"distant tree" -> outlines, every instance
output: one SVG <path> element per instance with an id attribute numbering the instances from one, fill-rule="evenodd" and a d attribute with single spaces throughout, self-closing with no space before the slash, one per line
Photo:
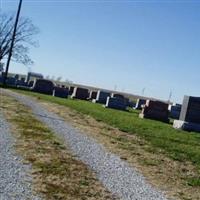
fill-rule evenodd
<path id="1" fill-rule="evenodd" d="M 24 65 L 33 64 L 33 61 L 30 59 L 29 54 L 29 47 L 32 46 L 36 47 L 37 46 L 37 42 L 32 39 L 33 36 L 39 33 L 39 31 L 37 27 L 33 25 L 30 19 L 28 18 L 20 18 L 19 23 L 17 29 L 15 40 L 12 57 L 12 61 L 18 62 L 24 64 Z M 15 18 L 14 15 L 4 14 L 0 13 L 0 62 L 8 56 L 13 32 Z"/>
<path id="2" fill-rule="evenodd" d="M 61 75 L 60 77 L 57 77 L 56 81 L 61 81 L 62 79 Z"/>
<path id="3" fill-rule="evenodd" d="M 74 82 L 69 80 L 70 79 L 65 79 L 65 82 L 69 84 L 72 84 Z"/>
<path id="4" fill-rule="evenodd" d="M 50 79 L 50 76 L 48 75 L 44 78 L 46 79 Z"/>

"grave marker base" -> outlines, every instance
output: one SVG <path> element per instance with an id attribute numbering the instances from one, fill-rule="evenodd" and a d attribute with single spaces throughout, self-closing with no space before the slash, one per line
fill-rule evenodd
<path id="1" fill-rule="evenodd" d="M 187 131 L 189 131 L 200 132 L 200 124 L 188 122 L 183 121 L 179 120 L 174 120 L 173 127 L 176 129 L 181 129 Z"/>

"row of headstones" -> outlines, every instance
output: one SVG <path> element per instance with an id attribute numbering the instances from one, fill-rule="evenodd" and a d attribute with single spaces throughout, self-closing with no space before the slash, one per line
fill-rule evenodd
<path id="1" fill-rule="evenodd" d="M 161 121 L 169 123 L 169 117 L 175 119 L 173 123 L 173 127 L 177 129 L 180 129 L 188 131 L 193 131 L 200 132 L 200 97 L 184 96 L 183 102 L 181 106 L 180 104 L 170 105 L 168 104 L 163 102 L 150 100 L 141 100 L 141 99 L 137 101 L 135 109 L 142 109 L 141 113 L 139 115 L 140 118 L 147 118 Z"/>
<path id="2" fill-rule="evenodd" d="M 34 81 L 30 81 L 29 83 L 25 83 L 25 78 L 18 79 L 20 77 L 16 76 L 14 77 L 8 77 L 7 79 L 7 83 L 8 85 L 15 86 L 21 88 L 28 88 L 32 90 L 33 91 L 41 93 L 46 94 L 52 95 L 57 97 L 66 98 L 67 98 L 69 94 L 72 98 L 75 98 L 85 100 L 91 100 L 95 103 L 99 103 L 104 104 L 106 108 L 112 108 L 122 110 L 126 110 L 127 106 L 134 107 L 133 103 L 129 102 L 129 99 L 128 99 L 123 96 L 119 94 L 112 94 L 108 92 L 104 91 L 90 91 L 89 93 L 89 90 L 85 88 L 75 87 L 69 87 L 71 88 L 65 87 L 55 86 L 55 85 L 52 81 L 43 79 L 38 79 Z"/>
<path id="3" fill-rule="evenodd" d="M 138 99 L 136 104 L 134 108 L 142 110 L 138 117 L 142 118 L 147 118 L 161 121 L 169 123 L 169 117 L 179 120 L 174 120 L 173 127 L 189 131 L 200 131 L 200 97 L 185 96 L 182 105 L 178 104 L 174 105 L 170 105 L 166 103 L 159 101 L 150 100 Z M 52 95 L 58 97 L 67 98 L 69 94 L 72 98 L 84 100 L 90 100 L 94 103 L 99 103 L 103 104 L 107 108 L 112 108 L 122 110 L 126 110 L 127 106 L 132 107 L 135 105 L 129 101 L 129 99 L 120 94 L 112 94 L 106 91 L 90 91 L 85 88 L 75 87 L 55 86 L 55 84 L 51 81 L 43 79 L 38 79 L 31 88 L 31 90 L 37 92 Z"/>
<path id="4" fill-rule="evenodd" d="M 163 103 L 159 101 L 150 101 L 158 104 L 156 104 L 159 108 L 159 106 L 163 106 L 164 107 L 163 110 L 165 110 L 166 114 L 167 112 L 167 106 L 168 108 L 169 113 L 168 111 L 168 113 L 170 118 L 175 119 L 179 119 L 180 114 L 182 106 L 181 104 L 172 104 L 174 105 L 169 104 L 165 104 L 163 105 Z M 136 107 L 135 105 L 134 109 L 142 110 L 142 106 L 143 108 L 146 103 L 148 101 L 144 99 L 138 99 L 136 103 Z M 151 108 L 151 103 L 150 106 Z"/>
<path id="5" fill-rule="evenodd" d="M 109 108 L 111 108 L 121 110 L 126 110 L 130 103 L 128 98 L 126 98 L 122 95 L 121 94 L 109 93 L 110 92 L 100 90 L 96 91 L 89 91 L 88 89 L 76 87 L 73 92 L 71 97 L 73 98 L 85 100 L 90 100 L 94 103 L 99 103 L 104 105 L 104 107 Z"/>
<path id="6" fill-rule="evenodd" d="M 21 87 L 32 87 L 34 83 L 34 81 L 32 81 L 26 82 L 24 77 L 19 78 L 19 77 L 20 76 L 16 75 L 12 77 L 7 77 L 6 82 L 6 84 L 10 86 Z M 3 83 L 3 75 L 1 75 L 0 78 L 0 83 Z"/>
<path id="7" fill-rule="evenodd" d="M 146 100 L 142 99 L 138 99 L 134 109 L 142 109 L 142 111 L 138 116 L 142 118 L 147 118 L 161 121 L 169 123 L 169 117 L 179 120 L 174 120 L 173 128 L 179 128 L 184 130 L 193 131 L 200 131 L 200 97 L 195 97 L 185 96 L 183 102 L 182 107 L 180 104 L 170 105 L 166 103 L 160 101 Z M 52 82 L 47 80 L 42 79 L 36 81 L 32 90 L 37 91 L 42 93 L 51 94 L 58 97 L 66 97 L 71 94 L 71 98 L 86 100 L 93 100 L 91 102 L 104 104 L 106 108 L 112 108 L 121 110 L 125 110 L 128 106 L 132 107 L 132 106 L 128 99 L 123 96 L 124 95 L 118 94 L 110 94 L 109 92 L 98 90 L 100 91 L 90 91 L 86 88 L 74 87 L 67 88 L 61 87 L 56 87 Z"/>
<path id="8" fill-rule="evenodd" d="M 140 118 L 147 118 L 156 120 L 169 123 L 169 112 L 168 107 L 170 106 L 166 103 L 159 101 L 150 100 L 138 99 L 136 105 L 135 109 L 139 109 L 142 110 L 140 114 L 139 115 Z"/>
<path id="9" fill-rule="evenodd" d="M 35 80 L 35 81 L 33 85 L 30 89 L 32 91 L 44 94 L 56 96 L 56 97 L 67 98 L 69 94 L 69 88 L 63 85 L 64 86 L 56 85 L 52 82 L 52 81 L 44 79 L 39 79 Z"/>
<path id="10" fill-rule="evenodd" d="M 52 95 L 58 97 L 67 98 L 69 94 L 73 99 L 87 100 L 91 100 L 94 103 L 99 103 L 103 104 L 107 108 L 112 108 L 122 110 L 126 110 L 127 107 L 132 105 L 128 98 L 125 98 L 123 95 L 119 94 L 112 94 L 106 91 L 99 90 L 97 91 L 89 91 L 88 89 L 79 87 L 65 87 L 55 86 L 53 82 L 48 80 L 42 79 L 37 79 L 35 83 L 31 90 L 40 93 Z"/>

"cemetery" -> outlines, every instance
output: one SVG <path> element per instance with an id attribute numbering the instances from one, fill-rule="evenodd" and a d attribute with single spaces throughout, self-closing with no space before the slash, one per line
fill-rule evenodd
<path id="1" fill-rule="evenodd" d="M 168 124 L 170 115 L 170 105 L 161 101 L 149 100 L 145 100 L 146 104 L 141 104 L 141 110 L 135 109 L 131 106 L 127 108 L 127 98 L 120 94 L 116 93 L 107 93 L 104 97 L 107 95 L 106 103 L 97 103 L 99 102 L 92 103 L 88 100 L 92 92 L 88 89 L 80 87 L 74 87 L 73 89 L 72 98 L 70 98 L 69 92 L 70 88 L 63 85 L 57 85 L 51 81 L 43 79 L 38 79 L 34 81 L 34 85 L 28 90 L 20 90 L 16 87 L 15 91 L 30 96 L 36 97 L 43 101 L 50 102 L 68 107 L 86 115 L 90 116 L 97 120 L 119 129 L 126 133 L 135 134 L 143 138 L 151 144 L 154 149 L 161 149 L 169 154 L 173 158 L 175 151 L 178 159 L 189 160 L 195 165 L 200 166 L 198 155 L 200 155 L 200 151 L 195 146 L 199 141 L 196 136 L 196 133 L 190 133 L 177 130 L 180 129 L 190 131 L 198 131 L 198 129 L 186 129 L 185 126 L 177 127 L 176 120 L 174 121 L 174 125 Z M 180 119 L 184 120 L 184 124 L 188 124 L 188 120 L 194 127 L 194 121 L 197 128 L 198 126 L 198 117 L 197 113 L 194 113 L 194 109 L 198 108 L 199 104 L 198 98 L 188 98 L 191 100 L 184 100 L 182 108 L 186 107 L 184 101 L 189 102 L 191 110 L 188 111 L 189 115 L 185 114 L 185 118 L 181 118 L 184 114 L 180 115 Z M 183 148 L 183 143 L 187 142 L 188 146 Z M 191 134 L 189 141 L 187 136 L 187 134 Z M 129 101 L 130 105 L 134 103 Z M 129 111 L 127 112 L 118 112 L 120 111 Z M 33 88 L 37 89 L 34 92 Z M 180 104 L 175 106 L 180 107 Z M 180 153 L 176 152 L 180 150 Z"/>
<path id="2" fill-rule="evenodd" d="M 75 2 L 71 7 L 72 2 L 50 2 L 42 2 L 42 9 L 37 5 L 25 5 L 23 0 L 9 2 L 3 0 L 0 4 L 0 77 L 0 200 L 11 199 L 15 200 L 28 199 L 77 200 L 81 199 L 110 200 L 167 200 L 171 199 L 182 200 L 200 200 L 200 99 L 197 83 L 199 70 L 198 61 L 198 28 L 197 24 L 199 17 L 196 2 L 189 2 L 186 6 L 181 2 L 164 2 L 161 6 L 159 1 L 150 3 L 133 1 L 129 2 L 88 2 L 82 7 L 82 2 Z M 39 40 L 42 40 L 42 47 L 30 55 L 32 48 L 39 48 Z M 62 3 L 62 8 L 56 13 L 56 17 L 48 13 L 53 13 Z M 22 16 L 22 10 L 30 16 Z M 35 7 L 40 15 L 35 15 Z M 41 28 L 43 35 L 39 35 Z M 39 24 L 35 25 L 32 19 Z"/>
<path id="3" fill-rule="evenodd" d="M 193 131 L 200 132 L 199 109 L 199 101 L 197 97 L 184 97 L 183 105 L 174 103 L 175 104 L 171 104 L 157 100 L 144 99 L 140 98 L 136 99 L 136 103 L 123 95 L 119 93 L 106 91 L 107 90 L 96 90 L 75 86 L 59 85 L 50 80 L 44 79 L 42 74 L 32 72 L 28 72 L 27 76 L 23 76 L 15 75 L 7 78 L 7 85 L 14 87 L 44 94 L 51 95 L 55 97 L 66 98 L 71 97 L 72 99 L 76 99 L 90 101 L 94 103 L 102 104 L 104 108 L 110 108 L 118 110 L 130 111 L 129 107 L 136 110 L 142 110 L 139 114 L 139 118 L 146 118 L 164 122 L 169 123 L 170 118 L 174 120 L 173 125 L 174 128 L 189 131 Z M 3 78 L 2 79 L 3 73 L 0 77 L 0 82 L 2 82 Z"/>
<path id="4" fill-rule="evenodd" d="M 29 90 L 35 92 L 51 95 L 57 97 L 64 98 L 68 98 L 70 95 L 72 99 L 89 100 L 95 103 L 101 104 L 106 108 L 110 108 L 120 110 L 128 111 L 127 108 L 132 108 L 136 110 L 141 110 L 141 113 L 139 115 L 140 118 L 147 118 L 164 122 L 169 122 L 169 118 L 174 119 L 173 128 L 180 129 L 188 131 L 193 131 L 200 132 L 199 109 L 199 102 L 197 97 L 184 97 L 183 105 L 179 104 L 170 104 L 156 100 L 150 100 L 138 98 L 135 103 L 128 98 L 119 93 L 110 92 L 102 90 L 97 91 L 79 87 L 62 85 L 57 85 L 53 81 L 44 79 L 42 74 L 31 72 L 29 72 L 26 77 L 20 77 L 17 74 L 7 79 L 7 85 L 15 87 L 21 89 Z M 1 83 L 3 79 L 2 79 L 3 74 L 0 78 Z"/>

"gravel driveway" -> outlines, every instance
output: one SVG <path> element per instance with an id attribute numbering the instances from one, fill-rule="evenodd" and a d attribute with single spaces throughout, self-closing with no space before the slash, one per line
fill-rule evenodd
<path id="1" fill-rule="evenodd" d="M 15 140 L 11 134 L 9 127 L 9 125 L 3 116 L 2 110 L 0 108 L 0 200 L 25 200 L 29 199 L 34 200 L 38 200 L 41 198 L 36 197 L 32 194 L 31 185 L 31 180 L 32 180 L 30 175 L 31 166 L 22 164 L 22 160 L 15 152 L 15 150 L 13 146 L 15 144 Z"/>
<path id="2" fill-rule="evenodd" d="M 105 149 L 101 144 L 99 144 L 93 139 L 85 135 L 67 123 L 61 118 L 55 114 L 49 112 L 41 105 L 34 100 L 28 97 L 11 92 L 7 90 L 6 93 L 14 97 L 18 100 L 25 105 L 30 107 L 39 120 L 40 120 L 53 130 L 57 134 L 63 138 L 66 143 L 71 149 L 74 154 L 82 161 L 90 167 L 96 173 L 97 177 L 104 185 L 107 189 L 124 200 L 165 200 L 166 198 L 163 193 L 150 185 L 146 180 L 144 176 L 137 172 L 137 170 L 129 166 L 125 161 L 121 160 L 118 156 L 108 152 Z"/>

